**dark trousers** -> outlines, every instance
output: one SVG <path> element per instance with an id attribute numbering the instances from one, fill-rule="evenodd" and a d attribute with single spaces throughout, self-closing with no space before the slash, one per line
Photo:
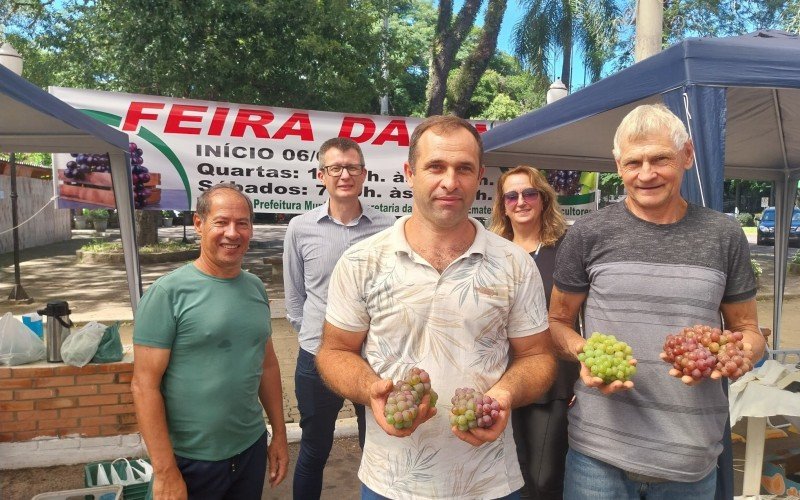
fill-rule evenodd
<path id="1" fill-rule="evenodd" d="M 345 400 L 326 387 L 316 369 L 315 356 L 300 348 L 295 373 L 295 392 L 301 417 L 300 424 L 302 431 L 300 447 L 293 480 L 293 498 L 301 500 L 319 499 L 321 493 L 324 468 L 332 447 L 335 422 Z M 354 404 L 357 416 L 359 437 L 359 443 L 363 449 L 364 444 L 365 424 L 364 409 L 362 405 Z"/>
<path id="2" fill-rule="evenodd" d="M 263 435 L 251 446 L 242 452 L 230 458 L 218 461 L 207 461 L 197 460 L 176 456 L 177 465 L 187 486 L 189 500 L 261 500 L 267 468 L 267 456 L 268 434 L 266 430 Z M 146 498 L 152 499 L 152 481 Z"/>
<path id="3" fill-rule="evenodd" d="M 568 451 L 567 420 L 568 400 L 557 399 L 541 404 L 536 403 L 514 410 L 512 417 L 512 426 L 519 460 L 525 484 L 521 497 L 541 500 L 560 500 L 563 494 L 566 456 Z"/>

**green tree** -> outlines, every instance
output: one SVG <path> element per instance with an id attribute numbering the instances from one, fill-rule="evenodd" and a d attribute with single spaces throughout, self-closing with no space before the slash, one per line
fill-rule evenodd
<path id="1" fill-rule="evenodd" d="M 721 37 L 741 35 L 755 30 L 782 28 L 791 30 L 793 4 L 795 17 L 797 17 L 800 3 L 796 0 L 664 0 L 663 23 L 663 48 L 689 37 Z M 635 39 L 635 0 L 627 0 L 618 21 L 620 28 L 620 37 L 616 52 L 616 62 L 617 70 L 632 65 Z"/>
<path id="2" fill-rule="evenodd" d="M 525 14 L 515 27 L 514 36 L 515 52 L 525 66 L 536 76 L 542 78 L 548 78 L 548 70 L 560 53 L 562 60 L 560 79 L 571 89 L 572 58 L 574 47 L 580 48 L 587 73 L 592 81 L 598 80 L 601 76 L 603 65 L 613 54 L 617 35 L 615 21 L 619 15 L 615 0 L 525 0 L 526 9 Z"/>
<path id="3" fill-rule="evenodd" d="M 465 0 L 462 7 L 453 20 L 453 0 L 440 0 L 431 54 L 428 85 L 426 94 L 427 102 L 426 115 L 443 114 L 450 74 L 455 65 L 458 52 L 470 33 L 482 3 L 482 0 Z M 463 60 L 461 72 L 454 82 L 453 101 L 450 106 L 452 111 L 459 116 L 465 116 L 474 91 L 496 49 L 499 31 L 507 4 L 506 0 L 489 0 L 479 38 L 470 54 Z"/>

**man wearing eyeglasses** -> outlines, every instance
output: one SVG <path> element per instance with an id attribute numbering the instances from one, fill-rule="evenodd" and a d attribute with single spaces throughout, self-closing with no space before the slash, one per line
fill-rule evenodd
<path id="1" fill-rule="evenodd" d="M 284 283 L 287 318 L 298 335 L 300 347 L 295 374 L 295 391 L 301 418 L 302 437 L 293 482 L 294 499 L 315 499 L 320 497 L 323 473 L 332 445 L 335 422 L 345 400 L 326 387 L 318 375 L 315 364 L 315 356 L 319 348 L 327 300 L 329 278 L 337 261 L 348 247 L 390 226 L 395 221 L 394 217 L 380 212 L 362 202 L 359 198 L 366 176 L 365 161 L 359 145 L 349 138 L 334 138 L 324 142 L 319 151 L 320 165 L 317 177 L 326 189 L 329 198 L 324 204 L 290 221 L 285 238 L 283 259 L 284 267 Z M 364 407 L 356 404 L 360 443 L 363 447 L 364 423 Z"/>
<path id="2" fill-rule="evenodd" d="M 413 193 L 412 214 L 397 221 L 392 227 L 348 249 L 339 261 L 331 278 L 323 340 L 317 359 L 320 374 L 335 391 L 352 400 L 368 405 L 367 434 L 359 472 L 362 499 L 395 498 L 518 498 L 523 483 L 509 421 L 511 409 L 534 401 L 551 385 L 556 366 L 551 352 L 543 288 L 535 263 L 522 248 L 490 232 L 468 215 L 483 175 L 481 138 L 471 123 L 451 115 L 427 118 L 414 130 L 404 171 Z M 424 396 L 410 428 L 399 429 L 388 423 L 383 411 L 392 386 L 414 365 L 430 373 L 432 388 L 447 402 L 459 387 L 472 387 L 498 400 L 501 410 L 492 427 L 461 431 L 451 426 L 447 410 L 430 408 L 429 396 Z"/>

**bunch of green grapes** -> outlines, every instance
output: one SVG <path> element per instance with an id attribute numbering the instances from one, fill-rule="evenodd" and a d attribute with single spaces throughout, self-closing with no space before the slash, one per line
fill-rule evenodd
<path id="1" fill-rule="evenodd" d="M 617 380 L 628 381 L 636 372 L 636 367 L 629 362 L 633 359 L 631 347 L 624 342 L 617 340 L 615 336 L 594 332 L 584 345 L 583 352 L 578 355 L 578 359 L 590 369 L 592 376 L 602 379 L 605 385 Z"/>
<path id="2" fill-rule="evenodd" d="M 403 379 L 394 384 L 394 390 L 389 394 L 384 411 L 384 415 L 388 423 L 397 429 L 410 428 L 418 414 L 418 407 L 424 395 L 430 395 L 430 404 L 431 408 L 435 407 L 438 397 L 437 393 L 432 389 L 429 375 L 426 371 L 413 366 L 406 374 Z"/>

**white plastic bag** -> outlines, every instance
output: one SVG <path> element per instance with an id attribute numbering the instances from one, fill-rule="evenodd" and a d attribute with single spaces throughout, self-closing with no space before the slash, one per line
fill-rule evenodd
<path id="1" fill-rule="evenodd" d="M 0 318 L 0 365 L 6 365 L 10 366 L 26 364 L 44 359 L 46 355 L 46 351 L 44 343 L 32 330 L 16 319 L 8 312 Z"/>
<path id="2" fill-rule="evenodd" d="M 102 339 L 106 326 L 100 323 L 93 321 L 89 321 L 85 326 L 69 335 L 63 342 L 61 348 L 61 356 L 64 362 L 69 365 L 81 367 L 86 365 L 94 356 Z"/>
<path id="3" fill-rule="evenodd" d="M 125 486 L 149 482 L 152 471 L 152 467 L 142 460 L 134 461 L 135 464 L 139 465 L 139 462 L 144 462 L 150 470 L 150 474 L 146 476 L 145 472 L 137 467 L 132 467 L 130 462 L 125 458 L 118 458 L 111 463 L 110 471 L 112 484 L 121 485 Z M 121 476 L 114 464 L 123 460 L 126 464 L 121 469 L 125 477 Z"/>
<path id="4" fill-rule="evenodd" d="M 106 472 L 103 463 L 98 463 L 97 468 L 96 481 L 95 486 L 101 486 L 110 485 L 111 483 Z"/>
<path id="5" fill-rule="evenodd" d="M 139 469 L 141 469 L 140 477 L 141 481 L 145 483 L 150 482 L 152 478 L 153 468 L 151 464 L 145 460 L 140 458 L 133 461 L 133 467 L 136 473 L 139 473 Z"/>

